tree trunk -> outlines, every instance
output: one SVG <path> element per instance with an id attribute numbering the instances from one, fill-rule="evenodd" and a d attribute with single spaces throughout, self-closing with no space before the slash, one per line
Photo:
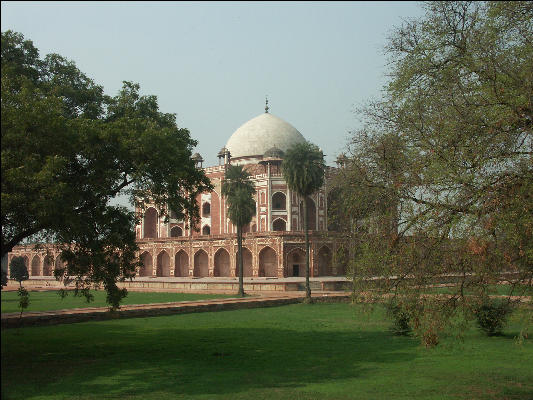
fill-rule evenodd
<path id="1" fill-rule="evenodd" d="M 239 278 L 239 287 L 238 296 L 243 297 L 245 296 L 243 284 L 243 270 L 242 247 L 242 227 L 238 226 L 237 229 L 238 248 L 237 257 L 238 274 Z"/>
<path id="2" fill-rule="evenodd" d="M 309 277 L 310 273 L 309 246 L 308 223 L 307 202 L 305 197 L 303 202 L 304 214 L 304 225 L 305 235 L 306 257 L 306 302 L 310 302 L 312 301 L 310 285 Z"/>

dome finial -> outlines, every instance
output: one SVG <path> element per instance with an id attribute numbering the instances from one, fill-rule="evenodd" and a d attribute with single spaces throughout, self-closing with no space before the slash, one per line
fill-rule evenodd
<path id="1" fill-rule="evenodd" d="M 268 98 L 269 97 L 265 96 L 266 100 L 265 111 L 265 113 L 268 113 L 269 109 L 268 104 Z"/>

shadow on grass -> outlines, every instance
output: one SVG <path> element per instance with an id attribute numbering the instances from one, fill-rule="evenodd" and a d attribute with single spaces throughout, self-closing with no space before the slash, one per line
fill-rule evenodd
<path id="1" fill-rule="evenodd" d="M 176 329 L 141 330 L 119 334 L 116 325 L 108 323 L 98 323 L 98 334 L 91 335 L 90 330 L 80 331 L 81 335 L 68 347 L 60 348 L 61 338 L 38 356 L 31 357 L 30 351 L 24 354 L 7 354 L 2 363 L 11 364 L 10 372 L 2 375 L 3 394 L 18 398 L 27 398 L 37 394 L 70 398 L 84 394 L 99 397 L 135 395 L 141 397 L 163 392 L 166 396 L 234 394 L 252 389 L 265 389 L 298 387 L 311 383 L 318 383 L 367 375 L 373 373 L 366 363 L 391 363 L 407 361 L 414 357 L 411 348 L 418 345 L 417 341 L 406 338 L 396 338 L 387 332 L 371 331 L 332 330 L 326 331 L 246 328 Z M 32 381 L 17 382 L 17 364 L 21 365 L 19 373 L 26 368 L 32 369 Z M 9 358 L 18 357 L 16 363 Z M 19 374 L 18 379 L 23 379 L 24 374 Z"/>

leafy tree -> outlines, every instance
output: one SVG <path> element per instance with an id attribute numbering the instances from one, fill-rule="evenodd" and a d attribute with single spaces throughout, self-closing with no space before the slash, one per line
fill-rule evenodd
<path id="1" fill-rule="evenodd" d="M 533 172 L 532 164 L 533 78 L 533 6 L 531 2 L 424 2 L 425 17 L 409 21 L 392 33 L 386 49 L 390 58 L 390 80 L 384 89 L 382 98 L 361 109 L 365 126 L 352 137 L 347 165 L 338 172 L 336 190 L 343 193 L 335 207 L 337 214 L 343 216 L 346 230 L 354 235 L 352 266 L 359 276 L 361 288 L 367 288 L 370 283 L 385 291 L 393 290 L 407 310 L 415 329 L 427 344 L 438 343 L 438 334 L 458 312 L 470 318 L 493 284 L 504 277 L 512 282 L 512 295 L 523 295 L 533 279 Z M 428 285 L 442 279 L 442 274 L 452 274 L 459 282 L 450 296 L 424 296 Z M 363 279 L 369 276 L 384 276 L 382 280 Z"/>
<path id="2" fill-rule="evenodd" d="M 222 184 L 222 195 L 227 198 L 228 210 L 228 216 L 233 224 L 237 227 L 238 249 L 237 261 L 238 265 L 239 281 L 239 296 L 244 297 L 243 276 L 242 241 L 242 228 L 251 221 L 256 212 L 256 205 L 254 199 L 255 189 L 254 185 L 250 180 L 250 176 L 242 166 L 237 166 L 229 165 L 226 170 L 225 179 Z"/>
<path id="3" fill-rule="evenodd" d="M 136 249 L 134 229 L 137 216 L 126 208 L 110 205 L 109 201 L 119 194 L 129 194 L 132 202 L 151 202 L 163 210 L 173 209 L 180 218 L 185 214 L 198 219 L 198 207 L 189 194 L 211 189 L 210 181 L 191 159 L 192 150 L 196 143 L 190 136 L 188 130 L 177 127 L 175 114 L 160 113 L 156 96 L 141 96 L 139 84 L 125 82 L 119 94 L 114 97 L 105 96 L 102 88 L 76 68 L 74 63 L 52 53 L 41 60 L 31 41 L 25 40 L 21 34 L 8 31 L 2 33 L 1 52 L 2 80 L 1 90 L 2 178 L 2 257 L 20 242 L 55 242 L 62 250 L 61 258 L 66 262 L 64 268 L 55 269 L 56 278 L 76 282 L 76 292 L 86 293 L 89 286 L 103 284 L 108 294 L 108 302 L 115 308 L 126 294 L 126 289 L 119 290 L 115 282 L 134 276 L 139 261 L 135 255 Z"/>
<path id="4" fill-rule="evenodd" d="M 324 184 L 325 165 L 322 151 L 315 145 L 309 142 L 299 143 L 294 145 L 286 151 L 282 164 L 282 173 L 288 187 L 302 198 L 306 247 L 306 301 L 311 302 L 311 293 L 309 281 L 309 247 L 308 224 L 307 197 L 318 191 Z"/>
<path id="5" fill-rule="evenodd" d="M 20 287 L 22 287 L 22 282 L 29 279 L 29 274 L 23 257 L 13 257 L 10 264 L 10 277 L 18 282 Z"/>

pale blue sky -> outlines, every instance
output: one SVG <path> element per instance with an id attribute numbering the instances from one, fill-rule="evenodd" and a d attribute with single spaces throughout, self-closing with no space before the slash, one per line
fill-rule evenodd
<path id="1" fill-rule="evenodd" d="M 378 97 L 386 78 L 386 60 L 383 49 L 388 33 L 404 19 L 419 16 L 423 13 L 417 2 L 234 2 L 223 3 L 187 2 L 71 2 L 3 2 L 1 6 L 1 29 L 21 32 L 26 38 L 32 40 L 42 56 L 54 52 L 76 62 L 77 66 L 97 83 L 103 86 L 106 94 L 115 95 L 125 79 L 139 83 L 143 94 L 155 94 L 158 98 L 161 111 L 177 114 L 178 125 L 189 129 L 193 138 L 199 141 L 196 149 L 205 159 L 204 166 L 217 164 L 216 154 L 240 125 L 264 111 L 265 94 L 269 97 L 271 113 L 291 123 L 309 140 L 323 149 L 329 165 L 334 165 L 334 159 L 343 149 L 349 131 L 360 126 L 354 108 L 371 98 Z"/>

